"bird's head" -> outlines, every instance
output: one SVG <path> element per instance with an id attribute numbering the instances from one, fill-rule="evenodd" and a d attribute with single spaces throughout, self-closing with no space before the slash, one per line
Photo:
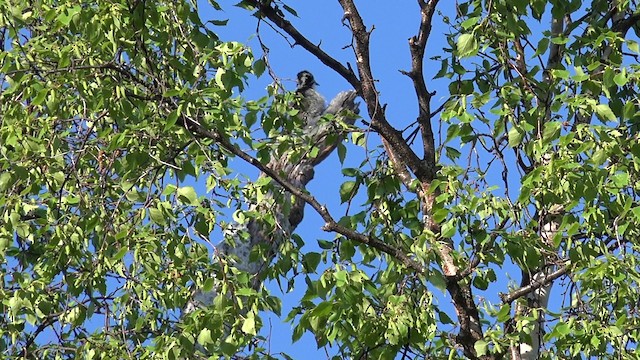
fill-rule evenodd
<path id="1" fill-rule="evenodd" d="M 312 88 L 317 85 L 320 85 L 315 81 L 314 77 L 309 71 L 303 70 L 297 74 L 297 80 L 298 90 L 304 90 Z"/>

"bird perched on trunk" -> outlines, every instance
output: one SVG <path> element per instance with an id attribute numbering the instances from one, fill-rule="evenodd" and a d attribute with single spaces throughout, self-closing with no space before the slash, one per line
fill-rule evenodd
<path id="1" fill-rule="evenodd" d="M 302 98 L 301 101 L 301 106 L 299 116 L 305 123 L 305 125 L 309 125 L 322 115 L 326 107 L 325 104 L 325 99 L 315 90 L 315 86 L 318 85 L 313 76 L 309 71 L 303 70 L 297 74 L 297 86 L 296 93 L 300 94 Z"/>

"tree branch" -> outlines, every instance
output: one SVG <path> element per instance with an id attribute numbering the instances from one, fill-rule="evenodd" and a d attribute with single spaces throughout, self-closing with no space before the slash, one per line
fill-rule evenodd
<path id="1" fill-rule="evenodd" d="M 406 75 L 412 80 L 418 101 L 419 113 L 417 121 L 420 126 L 423 144 L 424 153 L 423 158 L 426 162 L 431 178 L 435 173 L 435 152 L 434 137 L 432 129 L 430 103 L 433 94 L 429 92 L 424 79 L 424 74 L 423 67 L 426 44 L 430 34 L 432 26 L 432 20 L 436 6 L 439 0 L 432 0 L 428 1 L 418 0 L 421 12 L 421 19 L 418 34 L 409 39 L 409 44 L 412 61 L 412 68 L 410 72 L 401 72 Z"/>
<path id="2" fill-rule="evenodd" d="M 556 279 L 562 276 L 568 272 L 571 264 L 566 264 L 566 265 L 552 272 L 540 279 L 536 280 L 532 279 L 528 285 L 521 287 L 507 294 L 500 293 L 499 295 L 501 299 L 504 304 L 510 304 L 515 300 L 551 283 Z"/>
<path id="3" fill-rule="evenodd" d="M 353 86 L 360 95 L 361 91 L 361 83 L 352 69 L 346 67 L 341 63 L 321 49 L 319 45 L 314 44 L 302 34 L 287 20 L 282 16 L 279 10 L 269 5 L 273 2 L 265 2 L 257 0 L 247 0 L 245 1 L 255 7 L 259 12 L 294 39 L 296 44 L 301 46 L 319 59 L 323 63 L 338 73 Z"/>
<path id="4" fill-rule="evenodd" d="M 344 16 L 349 22 L 355 41 L 354 51 L 356 56 L 356 60 L 361 80 L 362 88 L 361 95 L 365 101 L 369 115 L 371 119 L 371 128 L 380 134 L 383 139 L 383 145 L 388 153 L 395 153 L 391 156 L 399 161 L 401 167 L 408 167 L 422 183 L 426 183 L 430 175 L 425 165 L 412 150 L 403 138 L 402 133 L 389 124 L 385 116 L 385 108 L 380 104 L 378 94 L 371 71 L 369 51 L 369 43 L 370 33 L 366 28 L 353 0 L 338 0 L 342 7 L 344 12 Z"/>
<path id="5" fill-rule="evenodd" d="M 333 231 L 357 242 L 368 245 L 378 250 L 391 256 L 402 263 L 408 268 L 420 273 L 424 273 L 424 268 L 417 262 L 409 257 L 401 250 L 385 243 L 377 238 L 362 234 L 339 224 L 331 215 L 325 206 L 319 203 L 317 199 L 304 190 L 297 187 L 288 180 L 269 167 L 263 164 L 258 160 L 235 146 L 217 132 L 207 130 L 198 125 L 193 130 L 196 135 L 214 140 L 225 149 L 242 159 L 262 172 L 272 179 L 286 190 L 309 205 L 322 217 L 326 224 L 324 225 L 323 230 L 328 231 Z"/>

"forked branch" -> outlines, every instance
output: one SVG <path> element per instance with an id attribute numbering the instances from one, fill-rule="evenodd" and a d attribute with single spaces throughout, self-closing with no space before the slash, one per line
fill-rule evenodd
<path id="1" fill-rule="evenodd" d="M 383 144 L 390 157 L 397 160 L 399 169 L 409 168 L 421 183 L 427 182 L 429 174 L 425 165 L 413 151 L 404 139 L 401 132 L 393 127 L 386 119 L 384 107 L 380 102 L 370 64 L 369 41 L 371 33 L 367 29 L 357 8 L 352 0 L 338 0 L 344 11 L 344 17 L 349 23 L 354 39 L 354 49 L 362 86 L 361 95 L 365 101 L 371 121 L 371 128 L 380 134 L 383 139 Z"/>

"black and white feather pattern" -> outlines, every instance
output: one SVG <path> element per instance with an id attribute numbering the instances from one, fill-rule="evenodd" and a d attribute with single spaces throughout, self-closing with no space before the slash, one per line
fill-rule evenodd
<path id="1" fill-rule="evenodd" d="M 313 76 L 309 71 L 303 70 L 297 74 L 297 87 L 296 92 L 301 95 L 301 106 L 299 116 L 303 120 L 306 126 L 315 121 L 314 120 L 322 115 L 326 107 L 326 103 L 324 98 L 314 87 L 318 85 Z"/>

